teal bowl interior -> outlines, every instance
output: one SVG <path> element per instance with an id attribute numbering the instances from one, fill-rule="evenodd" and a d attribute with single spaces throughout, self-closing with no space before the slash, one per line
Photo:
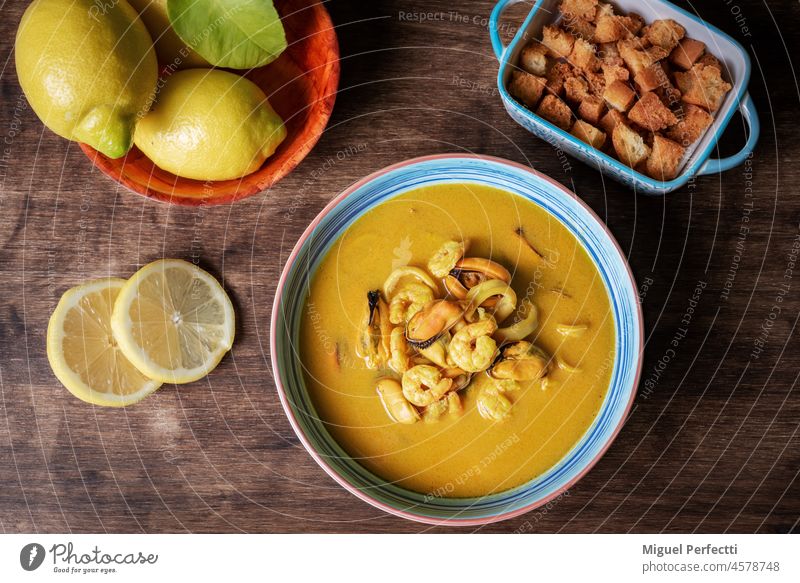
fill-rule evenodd
<path id="1" fill-rule="evenodd" d="M 639 380 L 642 346 L 642 318 L 635 284 L 624 256 L 613 238 L 596 215 L 566 188 L 526 167 L 495 158 L 461 155 L 446 155 L 411 160 L 375 173 L 344 192 L 323 211 L 301 237 L 288 261 L 279 284 L 273 309 L 271 340 L 272 363 L 279 395 L 292 425 L 305 447 L 329 475 L 358 497 L 392 514 L 423 522 L 474 525 L 510 518 L 532 509 L 561 494 L 583 475 L 603 454 L 622 426 L 629 410 Z M 481 184 L 509 191 L 544 208 L 568 228 L 583 246 L 596 265 L 608 292 L 615 322 L 616 350 L 609 391 L 593 424 L 564 458 L 547 472 L 519 487 L 481 498 L 433 498 L 394 485 L 368 471 L 350 457 L 331 436 L 318 416 L 307 391 L 297 345 L 303 309 L 311 278 L 332 244 L 357 219 L 375 206 L 412 189 L 447 182 Z"/>

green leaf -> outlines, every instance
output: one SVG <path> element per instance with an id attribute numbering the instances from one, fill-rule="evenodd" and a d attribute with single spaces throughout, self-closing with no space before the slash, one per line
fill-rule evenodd
<path id="1" fill-rule="evenodd" d="M 184 42 L 214 66 L 242 69 L 248 69 L 263 66 L 275 60 L 285 49 L 287 45 L 284 30 L 278 14 L 271 0 L 167 0 L 167 10 L 171 25 Z"/>

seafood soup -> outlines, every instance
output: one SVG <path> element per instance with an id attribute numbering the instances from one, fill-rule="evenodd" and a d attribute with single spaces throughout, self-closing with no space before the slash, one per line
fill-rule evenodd
<path id="1" fill-rule="evenodd" d="M 420 188 L 395 197 L 359 217 L 329 249 L 312 278 L 303 314 L 299 350 L 309 394 L 324 426 L 351 457 L 384 480 L 429 496 L 458 497 L 484 496 L 522 485 L 554 466 L 583 436 L 599 411 L 609 385 L 615 351 L 614 323 L 604 282 L 583 247 L 561 223 L 539 206 L 509 192 L 470 183 L 450 183 Z"/>

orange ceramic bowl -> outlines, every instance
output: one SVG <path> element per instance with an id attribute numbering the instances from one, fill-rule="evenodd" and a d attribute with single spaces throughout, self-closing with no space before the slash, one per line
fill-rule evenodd
<path id="1" fill-rule="evenodd" d="M 323 4 L 316 0 L 277 0 L 275 4 L 284 24 L 288 47 L 278 59 L 264 67 L 248 71 L 245 75 L 265 92 L 272 106 L 284 120 L 288 135 L 276 152 L 254 173 L 234 180 L 218 181 L 201 181 L 183 178 L 160 169 L 135 147 L 124 157 L 117 159 L 108 158 L 86 144 L 80 144 L 81 149 L 102 172 L 135 192 L 162 202 L 185 205 L 223 204 L 231 203 L 263 191 L 273 185 L 295 168 L 316 144 L 325 128 L 332 112 L 339 80 L 339 49 L 333 23 Z"/>

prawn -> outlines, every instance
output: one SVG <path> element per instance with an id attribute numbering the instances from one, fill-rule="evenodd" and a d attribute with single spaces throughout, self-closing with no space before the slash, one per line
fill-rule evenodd
<path id="1" fill-rule="evenodd" d="M 433 290 L 425 284 L 416 282 L 409 282 L 403 286 L 392 296 L 389 306 L 389 319 L 392 324 L 404 324 L 412 317 L 421 310 L 434 299 Z"/>
<path id="2" fill-rule="evenodd" d="M 439 400 L 449 392 L 454 384 L 452 379 L 444 377 L 439 369 L 430 365 L 418 365 L 411 368 L 404 373 L 402 379 L 402 391 L 405 398 L 411 403 L 420 407 L 426 407 Z"/>
<path id="3" fill-rule="evenodd" d="M 504 419 L 510 415 L 512 404 L 510 400 L 503 394 L 503 391 L 494 386 L 485 386 L 480 389 L 477 399 L 477 408 L 480 415 L 486 419 L 497 421 Z"/>
<path id="4" fill-rule="evenodd" d="M 495 321 L 491 316 L 465 326 L 454 334 L 449 346 L 449 356 L 458 367 L 467 372 L 479 372 L 487 369 L 492 364 L 497 347 L 496 341 L 491 337 L 498 327 Z"/>
<path id="5" fill-rule="evenodd" d="M 466 246 L 464 242 L 452 241 L 448 241 L 431 257 L 428 263 L 428 269 L 435 277 L 444 278 L 455 268 L 456 264 L 464 255 Z"/>

